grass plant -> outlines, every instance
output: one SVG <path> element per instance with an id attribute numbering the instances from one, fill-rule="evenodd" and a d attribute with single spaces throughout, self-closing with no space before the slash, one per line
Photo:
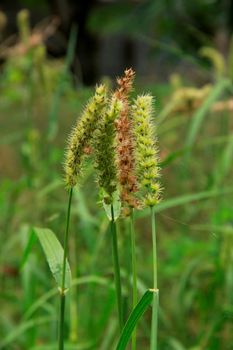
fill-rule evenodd
<path id="1" fill-rule="evenodd" d="M 231 164 L 232 160 L 231 103 L 232 83 L 227 75 L 228 68 L 216 81 L 216 72 L 210 68 L 205 78 L 209 85 L 197 86 L 194 81 L 181 79 L 181 87 L 171 87 L 169 83 L 148 84 L 137 78 L 133 86 L 135 74 L 130 68 L 117 80 L 115 90 L 107 89 L 104 84 L 97 86 L 94 92 L 89 88 L 73 88 L 68 70 L 75 44 L 76 30 L 70 37 L 70 54 L 66 64 L 48 60 L 44 50 L 43 60 L 35 62 L 39 46 L 7 59 L 2 68 L 0 87 L 1 128 L 0 149 L 1 166 L 0 199 L 0 235 L 3 243 L 0 249 L 0 296 L 2 303 L 2 314 L 0 318 L 0 349 L 30 349 L 34 350 L 71 349 L 126 350 L 130 343 L 132 349 L 170 350 L 187 349 L 230 350 L 232 340 L 232 204 Z M 68 192 L 68 204 L 60 167 L 63 159 L 64 141 L 75 115 L 79 115 L 66 146 L 65 171 L 65 182 Z M 40 242 L 57 285 L 55 289 L 37 246 Z M 160 203 L 160 171 L 163 175 L 164 197 Z M 21 44 L 28 39 L 28 28 L 19 35 Z M 161 151 L 159 160 L 155 132 L 159 137 Z M 43 87 L 36 69 L 43 70 Z M 64 221 L 63 212 L 66 216 L 65 235 L 61 234 Z M 152 95 L 144 92 L 149 91 L 156 96 L 155 114 Z M 156 237 L 159 231 L 159 248 L 157 256 Z M 60 314 L 56 306 L 60 296 Z M 152 318 L 148 311 L 152 305 Z"/>

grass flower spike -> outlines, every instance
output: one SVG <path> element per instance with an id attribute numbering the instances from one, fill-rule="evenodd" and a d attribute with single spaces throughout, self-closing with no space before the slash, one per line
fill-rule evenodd
<path id="1" fill-rule="evenodd" d="M 109 203 L 113 202 L 112 201 L 112 194 L 116 191 L 117 187 L 117 172 L 116 168 L 115 145 L 115 130 L 114 123 L 120 112 L 122 108 L 122 102 L 114 96 L 110 100 L 108 109 L 102 115 L 97 124 L 97 128 L 94 132 L 93 137 L 93 146 L 95 158 L 95 168 L 97 172 L 97 181 L 100 188 L 104 190 L 104 200 Z"/>
<path id="2" fill-rule="evenodd" d="M 159 172 L 157 148 L 151 121 L 153 110 L 153 98 L 149 95 L 144 95 L 142 96 L 138 96 L 132 107 L 132 118 L 134 138 L 136 146 L 135 149 L 136 168 L 138 183 L 138 185 L 143 206 L 151 207 L 157 204 L 159 200 L 161 189 L 158 181 L 159 177 Z"/>
<path id="3" fill-rule="evenodd" d="M 81 166 L 86 154 L 90 153 L 90 142 L 98 120 L 104 112 L 106 107 L 107 101 L 107 94 L 106 89 L 104 85 L 101 85 L 96 88 L 95 95 L 91 98 L 84 111 L 80 119 L 78 119 L 77 123 L 72 132 L 69 139 L 66 156 L 65 163 L 65 182 L 68 188 L 74 187 L 77 183 L 81 172 Z"/>
<path id="4" fill-rule="evenodd" d="M 118 99 L 114 94 L 109 102 L 108 108 L 103 113 L 96 126 L 93 136 L 92 143 L 95 159 L 95 168 L 97 172 L 97 180 L 100 188 L 103 192 L 103 198 L 106 204 L 110 204 L 111 210 L 111 217 L 110 230 L 112 241 L 112 249 L 113 259 L 114 275 L 118 312 L 119 330 L 121 331 L 123 327 L 122 292 L 119 260 L 117 231 L 116 224 L 113 201 L 113 194 L 117 189 L 117 174 L 115 150 L 115 121 L 122 109 L 123 105 L 122 101 Z"/>
<path id="5" fill-rule="evenodd" d="M 116 123 L 117 135 L 117 141 L 118 173 L 119 181 L 121 188 L 121 197 L 123 205 L 133 208 L 137 208 L 137 201 L 135 197 L 135 193 L 137 190 L 137 182 L 135 174 L 134 144 L 131 121 L 129 117 L 129 108 L 128 95 L 132 89 L 132 85 L 135 72 L 131 69 L 125 70 L 125 76 L 117 80 L 119 86 L 116 92 L 115 91 L 115 95 L 123 104 L 123 108 L 121 112 L 120 116 Z"/>
<path id="6" fill-rule="evenodd" d="M 69 229 L 73 188 L 77 183 L 81 172 L 81 167 L 86 154 L 90 154 L 90 143 L 92 139 L 96 124 L 101 117 L 105 110 L 107 102 L 107 92 L 104 85 L 101 85 L 96 88 L 95 95 L 91 98 L 84 111 L 81 117 L 78 121 L 71 134 L 66 155 L 65 168 L 65 180 L 66 184 L 69 189 L 69 196 L 66 220 L 66 227 L 63 246 L 64 246 L 63 262 L 62 267 L 62 282 L 60 292 L 60 312 L 59 325 L 58 350 L 64 350 L 64 334 L 65 312 L 65 304 L 66 300 L 65 289 L 65 275 L 68 251 Z"/>
<path id="7" fill-rule="evenodd" d="M 151 208 L 151 218 L 152 240 L 153 250 L 152 248 L 153 262 L 153 291 L 154 291 L 152 307 L 151 337 L 150 350 L 157 350 L 157 339 L 158 319 L 159 297 L 159 293 L 157 279 L 157 248 L 156 237 L 155 214 L 155 206 L 159 200 L 161 189 L 158 181 L 159 177 L 158 157 L 156 143 L 154 137 L 153 129 L 151 120 L 153 111 L 153 99 L 151 95 L 143 95 L 137 97 L 132 107 L 132 114 L 131 114 L 133 126 L 135 145 L 136 143 L 135 152 L 135 157 L 137 166 L 136 169 L 139 189 L 139 193 L 142 205 Z"/>

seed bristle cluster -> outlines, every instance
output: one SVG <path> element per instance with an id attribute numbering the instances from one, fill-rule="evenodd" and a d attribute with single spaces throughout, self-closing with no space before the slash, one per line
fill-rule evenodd
<path id="1" fill-rule="evenodd" d="M 124 73 L 124 76 L 120 78 L 117 78 L 117 82 L 118 86 L 117 90 L 115 92 L 115 96 L 119 99 L 125 102 L 125 107 L 127 110 L 126 105 L 128 106 L 128 96 L 129 94 L 132 90 L 133 83 L 135 76 L 135 72 L 130 68 L 131 69 L 126 69 Z"/>
<path id="2" fill-rule="evenodd" d="M 89 101 L 83 113 L 73 129 L 69 138 L 68 143 L 65 162 L 65 182 L 68 187 L 74 187 L 77 183 L 81 173 L 82 167 L 82 163 L 86 155 L 91 152 L 90 145 L 91 139 L 96 126 L 97 120 L 101 118 L 101 115 L 106 107 L 107 101 L 107 93 L 106 89 L 104 85 L 101 85 L 96 88 L 95 94 Z"/>
<path id="3" fill-rule="evenodd" d="M 109 106 L 103 114 L 101 119 L 99 119 L 93 138 L 93 144 L 95 159 L 95 168 L 97 172 L 97 181 L 100 188 L 104 190 L 104 200 L 109 203 L 113 202 L 112 201 L 112 197 L 113 193 L 117 190 L 117 174 L 116 167 L 115 144 L 115 130 L 114 123 L 116 119 L 117 119 L 122 108 L 122 102 L 118 100 L 114 95 L 109 102 Z"/>
<path id="4" fill-rule="evenodd" d="M 143 206 L 153 206 L 157 204 L 160 198 L 161 187 L 158 180 L 160 175 L 158 163 L 158 151 L 152 125 L 153 101 L 153 97 L 150 95 L 143 95 L 136 98 L 132 107 L 132 119 L 135 144 L 135 157 L 137 166 L 136 168 L 139 190 Z"/>
<path id="5" fill-rule="evenodd" d="M 96 171 L 98 184 L 104 199 L 106 203 L 112 203 L 115 191 L 120 191 L 122 206 L 126 214 L 133 208 L 139 208 L 145 206 L 153 206 L 157 204 L 160 198 L 160 193 L 158 157 L 158 152 L 152 124 L 153 104 L 153 98 L 149 95 L 138 96 L 133 102 L 132 107 L 129 101 L 129 95 L 132 90 L 133 82 L 135 74 L 132 69 L 126 69 L 123 77 L 117 79 L 118 86 L 116 90 L 109 98 L 107 94 L 107 90 L 105 86 L 101 85 L 96 88 L 95 94 L 88 103 L 81 117 L 74 128 L 70 136 L 67 150 L 65 166 L 65 182 L 68 187 L 72 187 L 76 185 L 80 176 L 84 159 L 93 153 L 94 159 L 94 166 Z"/>
<path id="6" fill-rule="evenodd" d="M 116 123 L 117 137 L 117 157 L 119 182 L 121 187 L 121 198 L 123 205 L 128 205 L 129 207 L 136 208 L 138 207 L 138 202 L 134 192 L 137 192 L 137 180 L 135 174 L 134 144 L 132 132 L 131 122 L 129 116 L 129 103 L 128 98 L 132 88 L 133 81 L 135 74 L 132 69 L 127 69 L 123 78 L 117 78 L 118 88 L 115 93 L 115 96 L 123 103 L 123 107 L 119 118 Z"/>

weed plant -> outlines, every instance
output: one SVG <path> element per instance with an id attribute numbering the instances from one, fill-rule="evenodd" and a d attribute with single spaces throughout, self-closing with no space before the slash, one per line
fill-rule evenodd
<path id="1" fill-rule="evenodd" d="M 189 349 L 232 350 L 232 278 L 233 274 L 232 247 L 232 189 L 231 178 L 233 147 L 232 128 L 232 84 L 227 73 L 232 68 L 227 66 L 222 75 L 213 68 L 208 70 L 205 80 L 209 82 L 207 88 L 183 77 L 164 84 L 145 84 L 139 77 L 129 98 L 132 114 L 139 98 L 146 90 L 156 97 L 155 110 L 151 122 L 159 138 L 161 159 L 158 166 L 162 168 L 163 200 L 154 207 L 156 221 L 149 221 L 150 209 L 122 208 L 118 218 L 120 190 L 116 191 L 114 182 L 107 190 L 99 190 L 106 187 L 97 165 L 98 156 L 92 143 L 84 150 L 83 171 L 80 175 L 81 186 L 73 187 L 69 234 L 69 260 L 66 264 L 66 299 L 64 335 L 66 349 L 92 349 L 107 350 L 116 348 L 120 337 L 115 285 L 113 281 L 114 271 L 111 261 L 112 236 L 109 230 L 109 217 L 111 222 L 111 205 L 108 194 L 112 189 L 115 194 L 113 201 L 120 267 L 123 321 L 126 322 L 133 308 L 149 287 L 153 287 L 151 228 L 155 223 L 158 234 L 158 283 L 160 290 L 158 345 L 159 350 Z M 0 135 L 0 178 L 0 235 L 3 243 L 0 248 L 1 270 L 0 295 L 1 299 L 0 336 L 0 349 L 31 349 L 36 350 L 57 349 L 58 293 L 38 245 L 38 237 L 53 237 L 59 243 L 56 247 L 60 265 L 64 252 L 59 242 L 63 242 L 64 220 L 67 209 L 67 197 L 61 177 L 64 155 L 65 139 L 77 114 L 82 115 L 82 107 L 93 94 L 92 89 L 82 88 L 74 89 L 69 75 L 62 62 L 50 62 L 44 54 L 41 60 L 34 60 L 34 50 L 8 57 L 1 73 L 0 90 Z M 149 308 L 135 328 L 138 349 L 148 349 L 150 345 L 151 308 Z M 99 130 L 108 130 L 107 134 L 111 136 L 115 126 L 109 118 L 107 122 L 97 126 L 92 134 L 98 143 L 98 150 L 110 141 L 98 137 Z M 114 98 L 108 90 L 107 108 L 114 111 Z M 137 296 L 132 270 L 136 255 Z M 59 285 L 61 269 L 54 271 Z M 48 231 L 39 231 L 37 227 L 50 227 Z M 146 188 L 138 186 L 144 197 Z M 138 201 L 139 192 L 132 192 Z M 117 171 L 116 180 L 119 187 L 119 175 Z M 153 302 L 147 294 L 146 301 Z M 102 207 L 104 203 L 108 218 Z M 48 125 L 53 126 L 48 134 Z M 69 276 L 72 269 L 72 284 Z M 122 109 L 122 101 L 117 108 Z"/>
<path id="2" fill-rule="evenodd" d="M 59 350 L 64 350 L 64 323 L 66 292 L 65 286 L 70 214 L 73 189 L 79 183 L 85 157 L 92 154 L 92 148 L 95 155 L 95 167 L 97 171 L 97 181 L 99 185 L 100 196 L 107 213 L 110 211 L 112 246 L 116 294 L 118 309 L 119 327 L 121 334 L 117 349 L 124 349 L 132 332 L 132 349 L 136 350 L 136 332 L 135 325 L 146 309 L 139 310 L 139 305 L 143 303 L 144 297 L 137 306 L 137 292 L 136 250 L 133 211 L 148 205 L 151 209 L 153 252 L 153 289 L 147 291 L 154 294 L 153 303 L 151 334 L 151 349 L 157 349 L 158 298 L 157 277 L 157 261 L 156 238 L 154 219 L 154 206 L 158 203 L 160 190 L 158 179 L 159 175 L 157 153 L 152 131 L 151 118 L 153 110 L 152 97 L 148 95 L 138 97 L 135 101 L 133 107 L 131 107 L 128 96 L 132 88 L 134 73 L 132 69 L 127 69 L 123 78 L 117 79 L 118 87 L 109 99 L 107 95 L 107 88 L 103 85 L 98 86 L 94 96 L 88 103 L 82 115 L 73 130 L 68 143 L 65 164 L 65 179 L 66 185 L 69 189 L 69 194 L 66 229 L 64 241 L 64 247 L 60 293 L 61 297 L 59 336 Z M 133 310 L 124 328 L 122 290 L 116 224 L 116 220 L 121 211 L 124 216 L 130 215 L 131 248 L 133 283 L 132 302 Z M 122 210 L 115 211 L 116 197 L 118 202 L 117 204 Z"/>

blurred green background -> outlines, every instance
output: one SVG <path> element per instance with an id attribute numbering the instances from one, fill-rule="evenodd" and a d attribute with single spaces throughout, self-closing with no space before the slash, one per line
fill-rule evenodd
<path id="1" fill-rule="evenodd" d="M 63 182 L 63 162 L 67 135 L 86 102 L 93 92 L 95 84 L 102 81 L 114 88 L 114 79 L 130 66 L 136 71 L 135 94 L 150 91 L 156 98 L 154 119 L 159 141 L 162 172 L 163 200 L 157 209 L 159 263 L 158 267 L 160 296 L 159 333 L 159 350 L 233 350 L 233 196 L 232 173 L 233 143 L 233 35 L 233 1 L 198 0 L 98 1 L 31 0 L 19 1 L 0 1 L 0 236 L 1 240 L 0 251 L 0 350 L 41 350 L 56 349 L 58 298 L 56 288 L 40 246 L 32 234 L 32 226 L 50 227 L 62 241 L 67 200 L 67 194 Z M 86 349 L 113 350 L 118 334 L 108 221 L 100 204 L 93 174 L 92 164 L 88 164 L 88 169 L 81 189 L 75 190 L 71 227 L 70 262 L 75 283 L 70 296 L 66 327 L 67 349 L 82 350 Z M 140 296 L 152 283 L 151 236 L 147 210 L 137 214 L 137 258 Z M 126 220 L 119 220 L 120 259 L 122 268 L 125 318 L 131 309 L 131 271 L 129 251 L 130 239 Z M 150 323 L 149 310 L 138 326 L 138 350 L 149 349 Z"/>

